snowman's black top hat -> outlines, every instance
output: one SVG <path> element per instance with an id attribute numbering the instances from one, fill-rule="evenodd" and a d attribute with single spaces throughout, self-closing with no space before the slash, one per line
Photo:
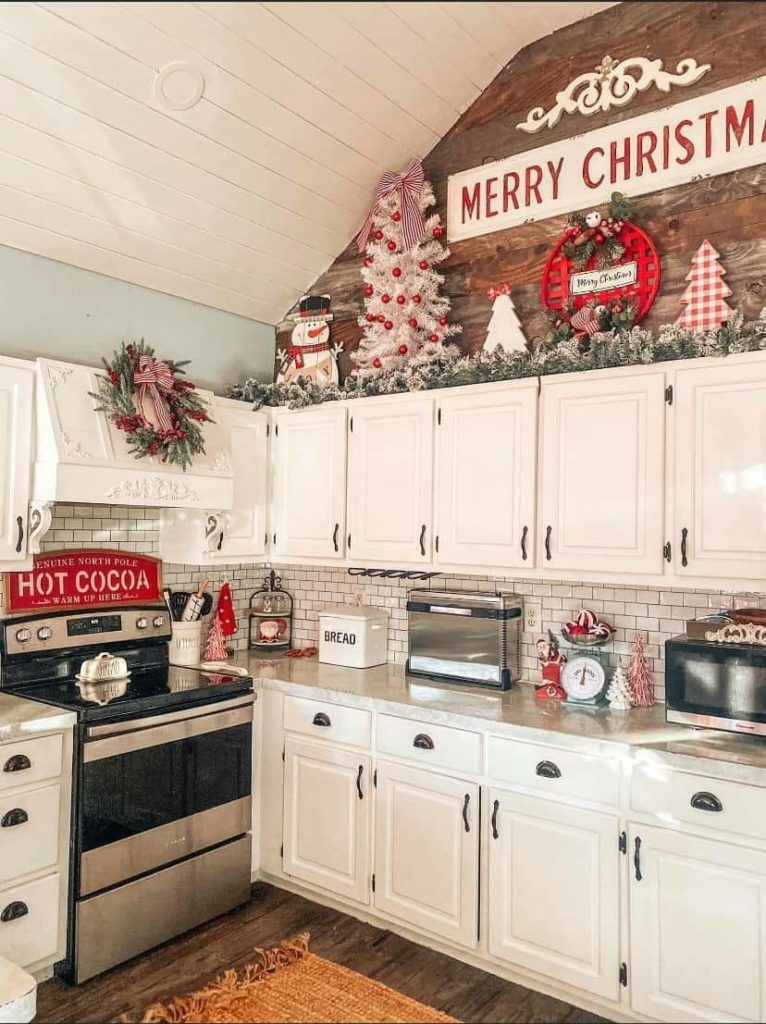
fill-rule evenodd
<path id="1" fill-rule="evenodd" d="M 299 308 L 297 313 L 291 315 L 290 319 L 297 321 L 304 320 L 320 320 L 329 321 L 333 319 L 333 314 L 329 313 L 331 297 L 329 295 L 311 296 L 302 296 L 299 302 Z"/>

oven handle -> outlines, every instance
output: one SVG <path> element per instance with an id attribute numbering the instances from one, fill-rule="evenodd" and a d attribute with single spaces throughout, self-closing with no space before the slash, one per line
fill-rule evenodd
<path id="1" fill-rule="evenodd" d="M 173 722 L 187 720 L 193 718 L 207 716 L 226 710 L 247 706 L 255 702 L 257 696 L 253 693 L 241 695 L 235 698 L 164 714 L 132 719 L 100 725 L 94 725 L 87 729 L 87 740 L 103 736 L 110 736 L 120 733 L 132 732 L 140 729 L 151 728 Z"/>
<path id="2" fill-rule="evenodd" d="M 154 727 L 119 733 L 99 739 L 86 741 L 83 752 L 83 759 L 85 764 L 110 757 L 117 756 L 246 724 L 252 724 L 253 718 L 252 701 L 237 708 L 196 717 L 191 717 L 178 721 L 159 723 Z"/>

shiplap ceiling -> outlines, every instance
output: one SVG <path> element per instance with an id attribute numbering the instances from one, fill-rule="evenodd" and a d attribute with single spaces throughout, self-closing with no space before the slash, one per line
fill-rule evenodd
<path id="1" fill-rule="evenodd" d="M 0 242 L 269 323 L 276 323 L 344 247 L 360 223 L 382 170 L 399 168 L 413 155 L 424 156 L 521 47 L 610 3 L 370 2 L 366 3 L 6 2 L 0 4 Z M 204 86 L 200 99 L 186 109 L 167 108 L 192 98 L 195 84 Z"/>

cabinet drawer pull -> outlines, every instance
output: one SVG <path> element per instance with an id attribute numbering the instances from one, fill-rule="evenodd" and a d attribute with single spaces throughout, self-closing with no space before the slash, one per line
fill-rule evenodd
<path id="1" fill-rule="evenodd" d="M 552 526 L 549 525 L 546 530 L 545 545 L 546 556 L 546 560 L 550 561 L 552 559 L 551 548 L 550 544 L 552 531 Z"/>
<path id="2" fill-rule="evenodd" d="M 361 785 L 361 781 L 363 772 L 363 765 L 360 764 L 358 768 L 358 772 L 356 780 L 356 786 L 358 794 L 358 798 L 363 801 L 363 793 Z"/>
<path id="3" fill-rule="evenodd" d="M 538 776 L 550 779 L 557 779 L 561 777 L 561 771 L 557 765 L 550 761 L 545 760 L 538 763 L 536 767 L 536 773 Z"/>
<path id="4" fill-rule="evenodd" d="M 425 557 L 426 553 L 425 544 L 426 524 L 423 524 L 421 529 L 419 541 L 420 548 L 422 557 Z"/>
<path id="5" fill-rule="evenodd" d="M 703 811 L 716 812 L 722 812 L 723 808 L 722 801 L 712 793 L 705 791 L 700 791 L 693 795 L 690 802 L 692 807 Z"/>
<path id="6" fill-rule="evenodd" d="M 465 832 L 468 833 L 470 832 L 470 827 L 468 817 L 468 811 L 470 800 L 470 794 L 465 794 L 462 812 L 462 815 L 464 824 Z"/>
<path id="7" fill-rule="evenodd" d="M 685 526 L 681 532 L 681 561 L 683 568 L 688 566 L 687 548 L 688 536 L 689 531 Z"/>
<path id="8" fill-rule="evenodd" d="M 338 540 L 339 528 L 340 523 L 336 523 L 334 527 L 332 542 L 333 542 L 335 552 L 337 553 L 339 550 Z"/>
<path id="9" fill-rule="evenodd" d="M 493 839 L 497 840 L 499 837 L 497 826 L 497 819 L 499 807 L 499 800 L 495 800 L 493 804 L 493 809 L 491 821 L 491 824 Z"/>
<path id="10" fill-rule="evenodd" d="M 30 760 L 25 754 L 17 754 L 8 759 L 4 764 L 3 771 L 7 773 L 22 771 L 31 769 L 32 765 Z"/>
<path id="11" fill-rule="evenodd" d="M 221 552 L 223 542 L 224 540 L 224 531 L 222 528 L 219 535 L 219 539 L 217 545 L 217 550 Z"/>
<path id="12" fill-rule="evenodd" d="M 26 916 L 29 912 L 28 906 L 24 903 L 20 901 L 13 901 L 5 907 L 0 915 L 0 922 L 7 923 Z"/>
<path id="13" fill-rule="evenodd" d="M 420 733 L 414 738 L 413 745 L 415 748 L 427 750 L 433 750 L 435 746 L 434 742 L 429 735 Z"/>
<path id="14" fill-rule="evenodd" d="M 24 809 L 16 807 L 10 810 L 5 813 L 0 820 L 0 828 L 7 828 L 21 825 L 29 821 L 28 813 Z"/>
<path id="15" fill-rule="evenodd" d="M 641 881 L 642 877 L 640 857 L 641 838 L 636 835 L 634 843 L 634 861 L 635 877 L 637 881 Z"/>
<path id="16" fill-rule="evenodd" d="M 528 526 L 525 525 L 523 528 L 521 538 L 521 546 L 522 560 L 526 561 L 528 557 L 527 552 L 527 544 Z"/>
<path id="17" fill-rule="evenodd" d="M 331 721 L 328 715 L 323 712 L 317 712 L 313 718 L 312 724 L 319 727 L 331 727 Z"/>
<path id="18" fill-rule="evenodd" d="M 17 553 L 21 553 L 23 544 L 24 532 L 22 516 L 17 516 L 16 520 L 18 533 L 16 549 L 15 549 Z"/>

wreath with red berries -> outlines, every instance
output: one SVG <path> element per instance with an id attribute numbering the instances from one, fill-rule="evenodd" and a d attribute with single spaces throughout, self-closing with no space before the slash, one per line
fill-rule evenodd
<path id="1" fill-rule="evenodd" d="M 205 452 L 204 437 L 201 424 L 212 421 L 205 401 L 195 389 L 195 385 L 184 377 L 187 361 L 158 360 L 153 349 L 142 340 L 136 344 L 123 344 L 111 361 L 103 360 L 105 375 L 98 377 L 98 391 L 90 395 L 100 403 L 96 411 L 103 411 L 117 428 L 128 435 L 129 451 L 137 458 L 158 456 L 161 462 L 179 466 L 185 471 L 195 456 Z"/>

